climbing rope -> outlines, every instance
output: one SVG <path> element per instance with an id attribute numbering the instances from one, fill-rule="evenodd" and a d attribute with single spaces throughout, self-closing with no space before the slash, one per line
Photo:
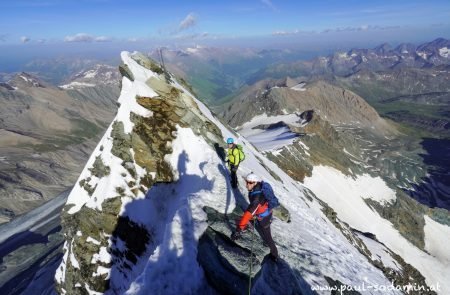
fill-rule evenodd
<path id="1" fill-rule="evenodd" d="M 255 227 L 255 218 L 253 218 L 253 228 L 251 232 L 251 248 L 250 257 L 249 276 L 248 291 L 248 295 L 252 294 L 251 293 L 251 285 L 252 265 L 253 247 L 254 238 L 255 234 L 254 235 Z"/>

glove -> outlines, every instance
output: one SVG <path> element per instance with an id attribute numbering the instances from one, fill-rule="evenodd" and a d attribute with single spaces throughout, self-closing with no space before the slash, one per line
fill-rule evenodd
<path id="1" fill-rule="evenodd" d="M 231 171 L 236 173 L 238 168 L 239 167 L 231 164 L 230 171 L 231 169 Z"/>
<path id="2" fill-rule="evenodd" d="M 232 233 L 230 238 L 231 238 L 232 241 L 234 241 L 240 238 L 241 236 L 241 231 L 236 231 Z"/>

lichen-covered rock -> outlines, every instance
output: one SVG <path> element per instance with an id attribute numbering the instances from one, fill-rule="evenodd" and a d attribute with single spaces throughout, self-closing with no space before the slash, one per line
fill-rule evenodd
<path id="1" fill-rule="evenodd" d="M 119 71 L 122 76 L 127 77 L 130 81 L 134 81 L 135 80 L 134 76 L 132 72 L 129 68 L 128 65 L 122 63 L 119 67 Z"/>
<path id="2" fill-rule="evenodd" d="M 60 293 L 71 294 L 84 294 L 88 290 L 102 293 L 109 290 L 114 293 L 123 293 L 127 287 L 122 281 L 130 282 L 143 266 L 137 262 L 148 250 L 154 239 L 154 232 L 151 226 L 143 224 L 129 216 L 125 204 L 131 200 L 143 198 L 156 183 L 170 183 L 177 179 L 174 169 L 165 157 L 173 152 L 171 143 L 177 138 L 177 127 L 189 127 L 198 135 L 202 135 L 212 145 L 223 140 L 220 130 L 203 116 L 196 103 L 189 94 L 178 88 L 168 79 L 160 76 L 161 70 L 158 65 L 141 54 L 132 54 L 131 58 L 145 68 L 152 70 L 155 74 L 144 83 L 157 95 L 149 97 L 138 95 L 129 98 L 129 104 L 134 104 L 133 108 L 124 116 L 119 113 L 102 140 L 82 174 L 78 183 L 83 191 L 79 191 L 77 186 L 68 199 L 76 202 L 77 194 L 87 194 L 88 199 L 84 205 L 74 210 L 72 205 L 66 205 L 62 215 L 62 222 L 66 239 L 65 258 L 57 274 L 57 289 Z M 120 72 L 131 81 L 136 80 L 128 64 L 121 64 Z M 114 276 L 115 280 L 111 281 L 109 276 Z M 221 252 L 226 253 L 226 247 Z"/>
<path id="3" fill-rule="evenodd" d="M 279 204 L 281 205 L 273 209 L 273 216 L 279 219 L 284 222 L 290 222 L 290 214 L 288 210 L 281 204 Z"/>
<path id="4" fill-rule="evenodd" d="M 163 73 L 163 69 L 157 63 L 141 53 L 137 53 L 133 55 L 133 59 L 140 65 L 147 69 L 151 70 L 153 72 L 158 74 L 162 74 Z"/>
<path id="5" fill-rule="evenodd" d="M 115 121 L 112 127 L 111 136 L 113 139 L 113 146 L 110 152 L 115 156 L 121 159 L 125 162 L 132 162 L 133 160 L 130 150 L 131 146 L 131 137 L 129 134 L 125 134 L 124 129 L 123 122 Z"/>
<path id="6" fill-rule="evenodd" d="M 92 174 L 93 175 L 99 178 L 109 175 L 110 171 L 110 167 L 105 165 L 102 160 L 100 156 L 97 156 L 94 163 L 92 168 L 89 168 Z"/>

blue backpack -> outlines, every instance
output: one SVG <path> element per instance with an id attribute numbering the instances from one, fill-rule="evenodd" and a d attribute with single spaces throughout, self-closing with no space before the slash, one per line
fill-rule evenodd
<path id="1" fill-rule="evenodd" d="M 262 182 L 261 190 L 263 194 L 265 199 L 267 200 L 269 207 L 270 210 L 275 208 L 279 206 L 280 204 L 278 198 L 276 197 L 270 184 L 266 182 Z"/>

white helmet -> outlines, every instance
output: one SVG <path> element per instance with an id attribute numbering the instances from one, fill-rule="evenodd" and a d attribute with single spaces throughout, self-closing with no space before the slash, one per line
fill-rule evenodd
<path id="1" fill-rule="evenodd" d="M 248 182 L 261 182 L 262 180 L 261 178 L 252 172 L 246 176 L 245 179 Z"/>

